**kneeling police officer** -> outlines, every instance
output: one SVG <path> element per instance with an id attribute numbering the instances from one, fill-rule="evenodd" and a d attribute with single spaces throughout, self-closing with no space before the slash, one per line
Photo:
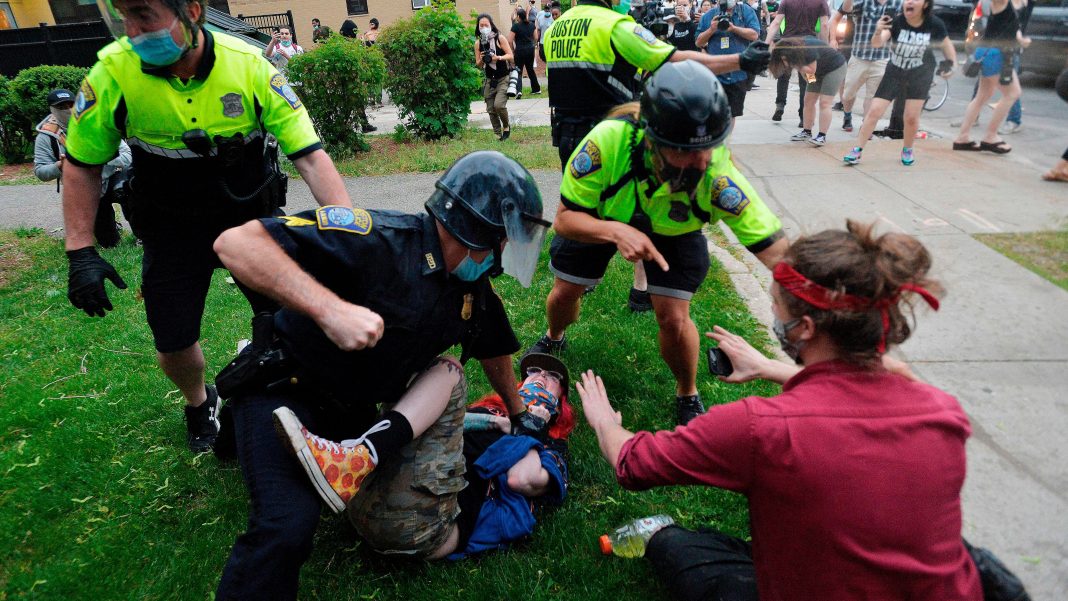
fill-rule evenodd
<path id="1" fill-rule="evenodd" d="M 664 65 L 646 81 L 640 102 L 620 107 L 599 124 L 578 144 L 561 183 L 561 203 L 553 225 L 557 234 L 550 247 L 550 270 L 557 276 L 546 303 L 548 332 L 529 351 L 555 354 L 563 350 L 565 329 L 577 320 L 583 290 L 599 283 L 611 258 L 618 252 L 630 262 L 643 261 L 659 329 L 660 352 L 676 379 L 677 422 L 683 424 L 704 411 L 695 387 L 699 338 L 689 314 L 690 300 L 705 278 L 710 265 L 707 241 L 701 231 L 704 224 L 724 220 L 746 248 L 771 269 L 781 258 L 787 247 L 780 223 L 733 164 L 725 142 L 732 128 L 729 102 L 716 76 L 698 63 L 687 61 Z"/>
<path id="2" fill-rule="evenodd" d="M 510 356 L 520 348 L 502 304 L 489 279 L 505 271 L 529 286 L 549 222 L 542 221 L 542 201 L 532 177 L 521 165 L 497 152 L 481 151 L 462 157 L 440 178 L 421 215 L 330 206 L 292 216 L 260 219 L 223 233 L 214 246 L 224 264 L 249 287 L 282 303 L 274 319 L 274 340 L 266 356 L 284 355 L 269 377 L 249 377 L 256 385 L 237 387 L 232 404 L 238 455 L 252 501 L 248 531 L 237 539 L 219 585 L 217 599 L 295 599 L 299 569 L 309 555 L 323 500 L 333 511 L 353 510 L 363 488 L 389 487 L 393 477 L 411 477 L 409 492 L 356 510 L 391 516 L 417 515 L 420 529 L 406 521 L 393 528 L 360 529 L 358 516 L 351 516 L 372 547 L 385 553 L 420 558 L 435 558 L 457 541 L 451 524 L 459 510 L 452 496 L 463 488 L 462 423 L 467 390 L 461 365 L 471 356 L 479 359 L 489 381 L 520 427 L 525 421 Z M 464 348 L 459 361 L 440 355 L 458 343 Z M 273 422 L 289 434 L 284 440 L 275 436 Z M 223 392 L 233 387 L 223 385 L 228 369 L 217 379 Z"/>
<path id="3" fill-rule="evenodd" d="M 320 204 L 350 202 L 341 179 L 322 147 L 305 108 L 285 79 L 252 46 L 233 37 L 204 29 L 205 9 L 201 0 L 99 0 L 102 14 L 117 39 L 100 51 L 76 98 L 67 141 L 66 184 L 63 197 L 67 252 L 70 264 L 68 297 L 74 306 L 95 317 L 113 309 L 104 284 L 105 278 L 123 290 L 127 284 L 93 246 L 93 225 L 99 196 L 101 167 L 113 158 L 124 138 L 133 152 L 126 218 L 144 245 L 142 292 L 160 366 L 185 397 L 188 446 L 195 451 L 208 451 L 218 432 L 217 395 L 204 381 L 204 360 L 198 340 L 206 295 L 214 268 L 221 267 L 211 245 L 221 231 L 254 218 L 273 214 L 285 201 L 285 178 L 277 164 L 277 148 L 288 155 Z"/>

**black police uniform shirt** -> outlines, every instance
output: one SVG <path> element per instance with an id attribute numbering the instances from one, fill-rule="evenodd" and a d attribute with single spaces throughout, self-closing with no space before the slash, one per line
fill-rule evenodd
<path id="1" fill-rule="evenodd" d="M 464 282 L 447 273 L 434 218 L 426 214 L 413 215 L 396 212 L 329 206 L 293 215 L 260 220 L 275 241 L 308 273 L 343 299 L 378 313 L 384 319 L 385 333 L 375 347 L 349 352 L 340 350 L 309 316 L 284 308 L 275 315 L 276 332 L 313 386 L 331 393 L 343 404 L 372 404 L 398 401 L 415 375 L 426 369 L 435 358 L 457 344 L 463 345 L 463 358 L 487 359 L 515 353 L 520 347 L 502 304 L 486 277 L 476 282 Z"/>

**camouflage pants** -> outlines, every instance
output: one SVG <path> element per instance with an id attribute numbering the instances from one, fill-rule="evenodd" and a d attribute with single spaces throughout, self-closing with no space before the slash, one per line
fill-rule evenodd
<path id="1" fill-rule="evenodd" d="M 429 555 L 446 541 L 453 523 L 460 512 L 456 495 L 466 486 L 463 450 L 463 423 L 467 398 L 467 385 L 461 371 L 460 379 L 452 390 L 444 412 L 429 429 L 402 449 L 400 455 L 369 474 L 360 491 L 348 505 L 347 515 L 357 531 L 376 551 L 385 554 L 422 558 Z"/>

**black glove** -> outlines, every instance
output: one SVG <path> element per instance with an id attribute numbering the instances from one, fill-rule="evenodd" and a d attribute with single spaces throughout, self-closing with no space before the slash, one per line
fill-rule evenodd
<path id="1" fill-rule="evenodd" d="M 68 298 L 74 307 L 83 310 L 90 316 L 104 316 L 106 312 L 113 309 L 104 285 L 104 280 L 109 279 L 118 289 L 126 289 L 127 285 L 111 264 L 98 255 L 94 246 L 66 252 L 69 262 L 68 285 Z"/>
<path id="2" fill-rule="evenodd" d="M 530 436 L 539 441 L 544 443 L 548 432 L 548 422 L 540 417 L 532 414 L 528 411 L 523 412 L 511 417 L 512 427 L 512 435 L 519 436 Z"/>
<path id="3" fill-rule="evenodd" d="M 759 73 L 767 68 L 771 58 L 771 54 L 767 43 L 761 41 L 757 41 L 750 44 L 739 56 L 739 65 L 740 69 L 749 73 Z"/>

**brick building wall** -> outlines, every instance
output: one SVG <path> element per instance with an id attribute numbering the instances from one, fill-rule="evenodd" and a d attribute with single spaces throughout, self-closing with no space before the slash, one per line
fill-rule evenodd
<path id="1" fill-rule="evenodd" d="M 413 15 L 412 0 L 369 0 L 353 3 L 367 5 L 367 13 L 352 15 L 348 13 L 349 3 L 343 0 L 229 0 L 230 13 L 235 16 L 239 14 L 249 15 L 284 12 L 292 9 L 298 44 L 311 49 L 311 18 L 317 18 L 336 33 L 344 20 L 351 19 L 356 23 L 360 32 L 367 31 L 371 17 L 377 18 L 383 28 L 396 21 Z M 505 0 L 456 0 L 457 11 L 466 22 L 472 12 L 499 15 L 507 21 L 515 1 Z M 423 0 L 417 0 L 421 5 Z"/>

